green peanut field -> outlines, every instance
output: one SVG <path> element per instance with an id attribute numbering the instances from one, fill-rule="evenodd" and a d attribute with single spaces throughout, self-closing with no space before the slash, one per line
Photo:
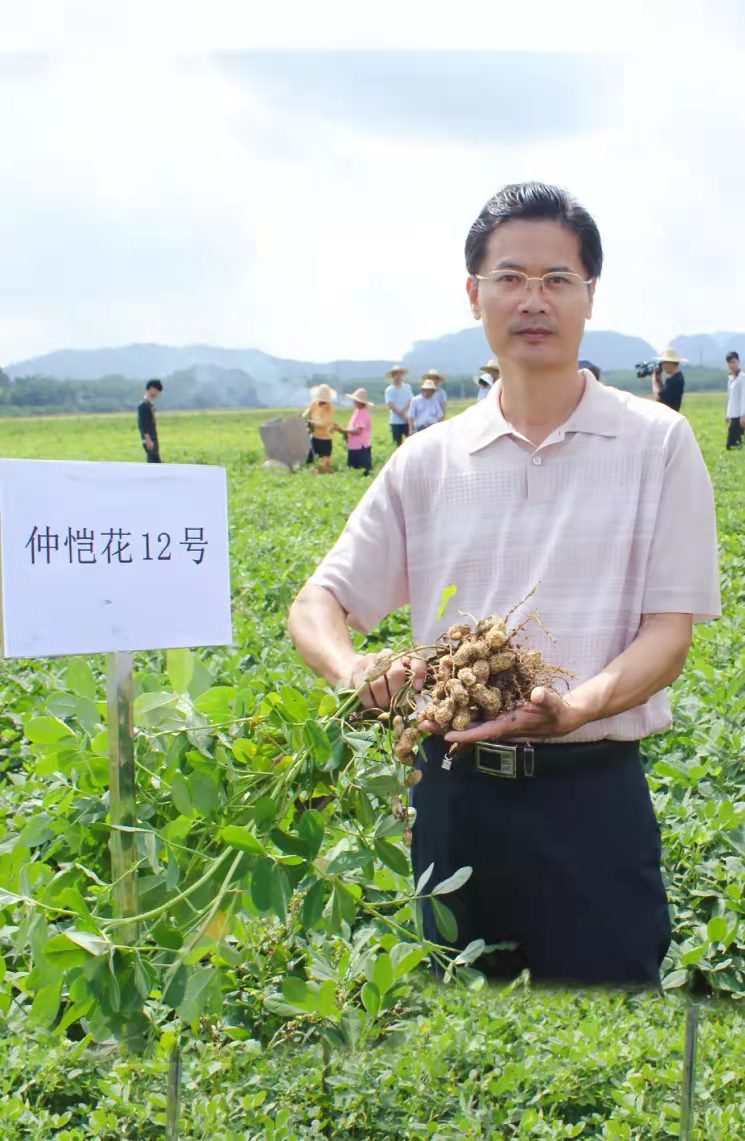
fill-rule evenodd
<path id="1" fill-rule="evenodd" d="M 139 915 L 126 939 L 113 907 L 109 850 L 107 726 L 104 658 L 4 662 L 0 674 L 0 1139 L 154 1139 L 166 1136 L 169 1059 L 178 1043 L 183 1065 L 178 1137 L 216 1141 L 306 1138 L 572 1138 L 641 1141 L 677 1137 L 686 1005 L 701 1004 L 694 1137 L 702 1141 L 745 1139 L 745 453 L 725 452 L 724 396 L 689 395 L 684 402 L 716 486 L 725 617 L 698 630 L 685 672 L 674 686 L 675 727 L 644 746 L 661 831 L 674 934 L 659 996 L 537 992 L 525 978 L 507 987 L 485 985 L 473 946 L 443 984 L 430 980 L 419 912 L 421 895 L 435 897 L 443 935 L 452 927 L 446 898 L 458 883 L 414 885 L 391 799 L 403 794 L 403 769 L 394 763 L 386 725 L 358 719 L 352 696 L 332 693 L 303 668 L 284 632 L 292 597 L 341 529 L 367 482 L 345 466 L 341 437 L 334 443 L 337 472 L 266 470 L 258 429 L 266 410 L 158 414 L 163 461 L 225 465 L 229 473 L 234 647 L 136 655 Z M 0 456 L 143 462 L 134 414 L 0 420 Z M 406 645 L 409 627 L 403 612 L 391 616 L 362 646 Z M 376 408 L 373 450 L 376 471 L 391 452 L 385 413 Z"/>

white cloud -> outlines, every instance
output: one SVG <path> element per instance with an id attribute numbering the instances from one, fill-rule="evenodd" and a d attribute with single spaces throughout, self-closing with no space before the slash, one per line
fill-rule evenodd
<path id="1" fill-rule="evenodd" d="M 472 0 L 464 7 L 442 0 L 377 0 L 374 8 L 341 0 L 289 0 L 272 6 L 249 4 L 241 0 L 155 0 L 64 0 L 29 0 L 22 6 L 14 0 L 0 0 L 0 41 L 5 51 L 37 50 L 122 49 L 139 52 L 145 44 L 173 53 L 247 48 L 290 50 L 335 49 L 462 50 L 474 49 L 551 51 L 614 50 L 643 51 L 652 67 L 665 67 L 665 62 L 695 46 L 727 47 L 744 29 L 745 16 L 739 0 L 624 0 L 623 4 L 585 0 L 531 0 L 530 6 L 495 4 L 493 0 Z"/>
<path id="2" fill-rule="evenodd" d="M 677 333 L 744 327 L 745 266 L 738 250 L 744 165 L 739 153 L 745 118 L 737 77 L 745 72 L 742 55 L 732 44 L 722 57 L 684 54 L 679 21 L 670 34 L 671 58 L 649 53 L 604 58 L 619 72 L 609 94 L 592 81 L 593 70 L 578 60 L 577 99 L 591 101 L 594 115 L 556 116 L 558 96 L 544 65 L 525 55 L 523 83 L 532 90 L 532 123 L 545 104 L 546 133 L 516 131 L 500 109 L 492 132 L 418 130 L 389 121 L 395 112 L 365 113 L 364 123 L 334 110 L 333 83 L 320 100 L 312 86 L 282 100 L 247 64 L 239 73 L 206 56 L 179 57 L 157 51 L 88 53 L 21 60 L 0 57 L 1 247 L 5 266 L 0 291 L 0 360 L 8 361 L 63 346 L 90 346 L 146 340 L 252 345 L 277 354 L 312 359 L 400 355 L 415 340 L 467 326 L 462 246 L 468 227 L 489 194 L 502 182 L 534 176 L 566 185 L 596 214 L 607 249 L 594 326 L 644 335 L 660 346 Z M 472 78 L 488 109 L 499 81 L 482 66 Z M 431 116 L 441 115 L 450 80 L 445 59 L 441 85 L 432 85 Z M 340 59 L 338 101 L 344 100 L 350 62 Z M 516 92 L 514 115 L 526 114 Z"/>

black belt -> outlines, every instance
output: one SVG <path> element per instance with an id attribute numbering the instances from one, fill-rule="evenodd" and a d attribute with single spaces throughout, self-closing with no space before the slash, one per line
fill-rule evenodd
<path id="1" fill-rule="evenodd" d="M 508 744 L 495 741 L 481 742 L 449 752 L 447 741 L 431 736 L 424 742 L 428 760 L 447 770 L 455 766 L 466 766 L 481 774 L 501 779 L 528 780 L 565 771 L 624 762 L 640 756 L 638 741 L 601 740 L 593 742 L 537 744 L 518 742 Z"/>

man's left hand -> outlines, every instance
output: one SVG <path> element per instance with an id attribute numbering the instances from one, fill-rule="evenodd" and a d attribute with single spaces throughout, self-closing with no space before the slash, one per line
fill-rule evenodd
<path id="1" fill-rule="evenodd" d="M 564 736 L 580 727 L 584 722 L 583 718 L 567 699 L 544 687 L 535 687 L 531 693 L 530 701 L 511 712 L 500 714 L 493 720 L 476 724 L 464 731 L 448 731 L 443 739 L 451 743 L 469 744 L 477 741 L 516 738 L 535 740 Z M 423 722 L 421 728 L 428 732 L 438 731 L 439 727 L 432 722 Z"/>

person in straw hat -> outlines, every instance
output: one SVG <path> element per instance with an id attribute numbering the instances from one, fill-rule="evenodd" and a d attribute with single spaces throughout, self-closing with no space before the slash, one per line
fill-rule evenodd
<path id="1" fill-rule="evenodd" d="M 492 358 L 485 365 L 480 367 L 480 372 L 488 374 L 492 379 L 492 383 L 500 378 L 501 372 L 499 364 L 496 359 Z"/>
<path id="2" fill-rule="evenodd" d="M 502 374 L 488 400 L 413 438 L 393 455 L 350 516 L 342 535 L 293 602 L 288 629 L 301 656 L 332 685 L 356 690 L 364 707 L 384 709 L 405 686 L 422 687 L 426 665 L 417 654 L 384 656 L 359 650 L 350 631 L 372 632 L 390 613 L 410 604 L 414 645 L 428 648 L 451 623 L 499 614 L 545 660 L 572 672 L 563 686 L 535 685 L 526 702 L 455 732 L 427 719 L 413 794 L 412 874 L 436 884 L 467 866 L 472 876 L 447 898 L 458 917 L 454 953 L 478 938 L 499 946 L 482 954 L 477 967 L 494 978 L 516 977 L 526 968 L 535 982 L 656 989 L 672 931 L 661 868 L 660 836 L 642 762 L 641 738 L 667 731 L 672 719 L 667 688 L 683 670 L 694 625 L 721 614 L 714 499 L 706 466 L 688 420 L 660 404 L 608 386 L 576 365 L 602 268 L 603 250 L 597 225 L 587 210 L 561 188 L 532 182 L 505 186 L 486 202 L 466 239 L 467 286 L 471 315 L 481 323 Z M 436 910 L 426 898 L 421 904 L 426 938 L 443 943 Z"/>
<path id="3" fill-rule="evenodd" d="M 442 418 L 445 418 L 447 411 L 447 405 L 448 401 L 447 394 L 443 386 L 445 378 L 437 369 L 429 369 L 424 374 L 423 379 L 428 379 L 433 381 L 436 387 L 436 398 L 440 406 L 442 413 Z"/>
<path id="4" fill-rule="evenodd" d="M 488 394 L 491 388 L 501 375 L 500 368 L 497 360 L 492 358 L 481 368 L 474 380 L 478 387 L 477 403 L 484 399 Z"/>
<path id="5" fill-rule="evenodd" d="M 386 406 L 389 410 L 389 423 L 394 444 L 397 448 L 409 434 L 409 424 L 407 416 L 413 393 L 410 385 L 403 380 L 408 371 L 402 364 L 396 364 L 386 373 L 386 377 L 391 378 L 391 383 L 386 387 L 384 397 Z"/>
<path id="6" fill-rule="evenodd" d="M 412 399 L 409 411 L 409 420 L 412 432 L 419 432 L 443 419 L 443 412 L 438 396 L 438 386 L 430 376 L 425 375 L 420 386 L 420 392 Z"/>
<path id="7" fill-rule="evenodd" d="M 686 361 L 672 348 L 668 348 L 656 359 L 661 367 L 652 373 L 652 388 L 655 399 L 675 411 L 679 411 L 682 403 L 685 381 L 680 365 Z M 666 375 L 663 383 L 662 373 Z"/>
<path id="8" fill-rule="evenodd" d="M 369 408 L 374 405 L 369 399 L 365 388 L 360 387 L 350 394 L 344 394 L 354 401 L 355 407 L 346 429 L 334 423 L 334 429 L 345 436 L 348 450 L 348 467 L 361 470 L 365 476 L 369 476 L 372 468 L 371 441 L 372 433 L 372 423 Z"/>
<path id="9" fill-rule="evenodd" d="M 325 382 L 310 388 L 311 403 L 302 415 L 309 423 L 311 434 L 311 448 L 313 456 L 318 459 L 318 472 L 325 475 L 331 471 L 332 435 L 334 420 L 333 402 L 338 394 Z"/>
<path id="10" fill-rule="evenodd" d="M 489 373 L 481 372 L 473 378 L 475 383 L 478 387 L 476 402 L 478 403 L 487 397 L 494 383 L 494 379 Z"/>

